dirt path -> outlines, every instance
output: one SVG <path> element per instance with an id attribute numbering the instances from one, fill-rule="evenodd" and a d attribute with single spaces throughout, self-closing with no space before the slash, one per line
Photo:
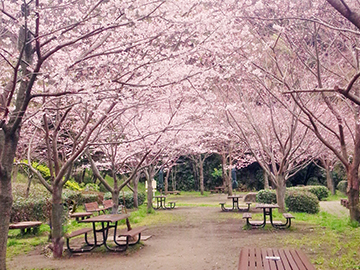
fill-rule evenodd
<path id="1" fill-rule="evenodd" d="M 349 217 L 349 210 L 340 204 L 340 202 L 336 201 L 322 201 L 321 200 L 320 205 L 321 210 L 325 211 L 333 215 L 336 215 L 342 218 Z"/>
<path id="2" fill-rule="evenodd" d="M 221 212 L 219 207 L 178 207 L 174 210 L 168 211 L 169 215 L 177 215 L 181 218 L 182 222 L 150 227 L 144 234 L 153 236 L 145 242 L 143 247 L 135 252 L 130 254 L 124 253 L 96 252 L 89 254 L 83 254 L 57 260 L 45 257 L 38 250 L 27 255 L 19 256 L 8 262 L 8 269 L 105 269 L 109 270 L 116 269 L 142 270 L 146 269 L 175 270 L 187 270 L 191 269 L 202 270 L 217 269 L 236 270 L 241 247 L 245 246 L 254 245 L 265 247 L 282 247 L 282 234 L 294 234 L 299 237 L 307 229 L 298 224 L 296 230 L 243 230 L 244 221 L 239 213 L 227 213 Z M 211 201 L 217 205 L 221 198 L 214 196 L 210 198 L 193 199 L 192 203 L 207 203 Z"/>

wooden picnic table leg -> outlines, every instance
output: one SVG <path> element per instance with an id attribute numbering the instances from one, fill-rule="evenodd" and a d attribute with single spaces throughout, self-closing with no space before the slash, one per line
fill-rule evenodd
<path id="1" fill-rule="evenodd" d="M 235 210 L 237 208 L 238 209 L 239 209 L 239 205 L 238 202 L 239 198 L 235 197 L 231 198 L 233 199 L 233 210 Z M 236 206 L 236 207 L 235 209 L 235 204 Z"/>

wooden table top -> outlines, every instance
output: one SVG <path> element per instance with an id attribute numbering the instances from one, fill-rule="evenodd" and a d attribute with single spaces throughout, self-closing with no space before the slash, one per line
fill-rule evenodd
<path id="1" fill-rule="evenodd" d="M 258 204 L 257 203 L 256 208 L 279 208 L 279 205 L 277 204 Z"/>
<path id="2" fill-rule="evenodd" d="M 233 198 L 241 198 L 244 196 L 242 195 L 230 195 L 226 198 L 230 199 Z"/>
<path id="3" fill-rule="evenodd" d="M 106 214 L 108 215 L 103 215 L 95 216 L 79 221 L 80 222 L 90 223 L 93 222 L 114 222 L 125 219 L 131 216 L 129 215 L 131 214 Z"/>
<path id="4" fill-rule="evenodd" d="M 241 250 L 240 254 L 239 265 L 238 270 L 279 270 L 279 269 L 286 270 L 316 270 L 307 257 L 305 253 L 298 249 L 287 249 L 265 248 L 246 247 Z"/>

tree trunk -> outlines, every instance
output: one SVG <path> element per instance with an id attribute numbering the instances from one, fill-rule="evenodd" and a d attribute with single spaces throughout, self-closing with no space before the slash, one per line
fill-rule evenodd
<path id="1" fill-rule="evenodd" d="M 7 134 L 0 130 L 0 152 L 1 156 L 0 173 L 0 235 L 0 270 L 6 270 L 6 252 L 8 235 L 12 204 L 13 203 L 12 190 L 11 176 L 17 145 L 19 138 L 19 128 L 12 134 Z"/>
<path id="2" fill-rule="evenodd" d="M 264 179 L 264 189 L 269 189 L 269 176 L 264 169 L 263 173 Z"/>
<path id="3" fill-rule="evenodd" d="M 276 193 L 277 203 L 279 206 L 279 212 L 283 213 L 286 212 L 285 202 L 286 184 L 285 178 L 283 175 L 279 175 L 277 176 L 277 180 Z"/>
<path id="4" fill-rule="evenodd" d="M 172 167 L 170 166 L 164 180 L 164 191 L 165 195 L 168 194 L 168 186 L 169 188 L 168 182 L 171 172 Z"/>
<path id="5" fill-rule="evenodd" d="M 200 159 L 198 164 L 199 166 L 199 179 L 200 189 L 201 195 L 204 195 L 204 172 L 203 165 L 204 163 L 201 158 L 201 156 L 200 154 Z"/>
<path id="6" fill-rule="evenodd" d="M 334 182 L 332 175 L 332 170 L 331 172 L 330 167 L 326 167 L 326 176 L 327 186 L 333 196 L 334 194 L 335 196 L 336 192 Z"/>
<path id="7" fill-rule="evenodd" d="M 133 196 L 134 202 L 134 207 L 137 208 L 139 207 L 138 196 L 138 186 L 140 175 L 140 174 L 141 173 L 137 172 L 133 180 L 134 188 Z"/>
<path id="8" fill-rule="evenodd" d="M 172 189 L 175 190 L 176 190 L 176 166 L 172 171 L 172 179 L 171 177 L 172 181 Z"/>
<path id="9" fill-rule="evenodd" d="M 150 165 L 150 167 L 146 169 L 145 168 L 145 173 L 147 181 L 147 187 L 148 185 L 147 192 L 147 210 L 149 213 L 152 209 L 153 192 L 152 185 L 153 174 L 153 170 Z"/>
<path id="10" fill-rule="evenodd" d="M 112 214 L 116 214 L 119 207 L 119 195 L 120 191 L 117 189 L 113 189 L 112 194 L 112 199 L 113 205 L 112 210 Z"/>
<path id="11" fill-rule="evenodd" d="M 352 166 L 351 166 L 347 173 L 347 177 L 348 183 L 347 192 L 349 204 L 350 215 L 350 219 L 353 220 L 360 222 L 359 198 L 359 186 L 358 169 Z"/>
<path id="12" fill-rule="evenodd" d="M 62 226 L 63 216 L 62 191 L 62 187 L 60 186 L 55 185 L 53 186 L 52 207 L 52 213 L 51 220 L 52 234 L 53 252 L 54 258 L 60 258 L 62 257 L 63 247 L 64 242 L 62 236 L 63 238 L 63 230 Z"/>
<path id="13" fill-rule="evenodd" d="M 2 173 L 0 180 L 0 217 L 1 215 L 0 222 L 0 236 L 0 270 L 6 270 L 6 252 L 8 235 L 10 219 L 12 203 L 13 201 L 12 194 L 12 190 L 10 174 L 8 175 Z"/>

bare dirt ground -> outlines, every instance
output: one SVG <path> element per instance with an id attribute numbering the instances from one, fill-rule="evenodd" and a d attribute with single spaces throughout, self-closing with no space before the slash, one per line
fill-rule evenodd
<path id="1" fill-rule="evenodd" d="M 114 253 L 110 252 L 95 252 L 69 256 L 57 260 L 44 256 L 40 249 L 27 254 L 13 258 L 7 265 L 8 269 L 120 269 L 142 270 L 147 269 L 173 270 L 192 269 L 200 270 L 205 269 L 210 270 L 220 269 L 233 270 L 237 269 L 240 251 L 242 246 L 282 247 L 282 236 L 293 233 L 295 237 L 299 237 L 303 234 L 312 231 L 310 227 L 294 222 L 293 229 L 289 230 L 262 229 L 258 230 L 243 230 L 244 223 L 240 213 L 221 212 L 218 203 L 226 200 L 226 195 L 216 194 L 205 198 L 186 198 L 178 197 L 177 201 L 191 203 L 195 205 L 202 203 L 211 203 L 219 207 L 177 207 L 173 210 L 164 210 L 170 215 L 177 215 L 181 217 L 182 222 L 152 226 L 142 234 L 152 236 L 151 238 L 143 242 L 143 247 L 133 252 Z M 347 212 L 336 202 L 324 202 L 321 207 L 336 214 L 342 215 Z M 308 251 L 304 250 L 310 258 L 315 255 Z"/>

